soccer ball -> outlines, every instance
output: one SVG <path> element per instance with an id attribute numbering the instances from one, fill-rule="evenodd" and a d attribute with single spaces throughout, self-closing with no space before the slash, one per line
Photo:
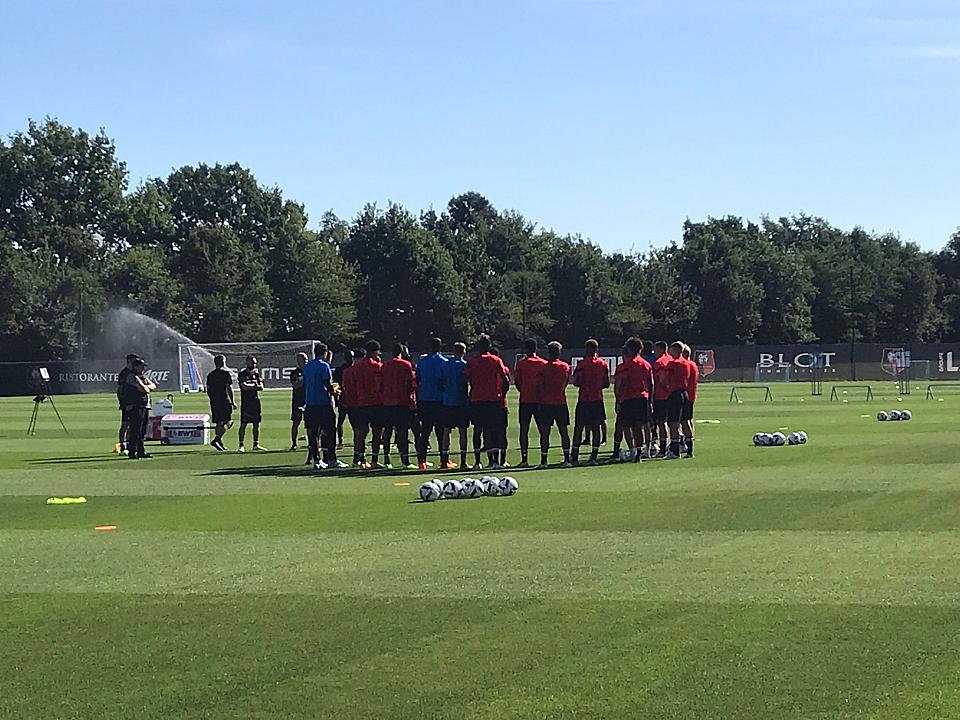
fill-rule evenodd
<path id="1" fill-rule="evenodd" d="M 808 436 L 806 432 L 802 431 L 798 431 L 798 435 L 800 439 L 800 444 L 804 444 L 808 441 Z"/>
<path id="2" fill-rule="evenodd" d="M 787 437 L 788 444 L 792 446 L 801 444 L 802 442 L 800 434 L 797 432 L 791 432 Z"/>
<path id="3" fill-rule="evenodd" d="M 912 417 L 912 413 L 908 410 L 904 410 L 900 412 L 901 418 L 901 420 L 910 420 Z"/>
<path id="4" fill-rule="evenodd" d="M 517 481 L 513 477 L 505 476 L 499 480 L 499 484 L 498 487 L 500 495 L 506 496 L 510 496 L 516 493 L 519 488 Z"/>
<path id="5" fill-rule="evenodd" d="M 461 496 L 469 499 L 481 497 L 484 493 L 484 487 L 482 481 L 471 478 L 466 478 L 461 485 Z"/>
<path id="6" fill-rule="evenodd" d="M 760 433 L 762 446 L 773 446 L 773 437 L 768 433 Z"/>
<path id="7" fill-rule="evenodd" d="M 499 479 L 491 476 L 486 476 L 481 480 L 485 496 L 497 496 L 499 493 Z"/>
<path id="8" fill-rule="evenodd" d="M 443 497 L 447 499 L 456 499 L 462 496 L 462 486 L 460 482 L 456 480 L 449 480 L 444 483 L 442 491 Z"/>
<path id="9" fill-rule="evenodd" d="M 442 491 L 435 481 L 429 481 L 421 484 L 419 491 L 419 496 L 422 501 L 427 502 L 432 502 L 440 499 Z"/>
<path id="10" fill-rule="evenodd" d="M 892 410 L 889 415 L 889 419 L 892 421 L 897 421 L 901 420 L 901 415 L 900 411 Z"/>
<path id="11" fill-rule="evenodd" d="M 786 437 L 781 432 L 777 432 L 771 436 L 772 440 L 772 445 L 777 446 L 783 446 L 786 442 Z"/>
<path id="12" fill-rule="evenodd" d="M 883 421 L 887 421 L 889 418 L 888 414 L 884 411 L 879 411 L 877 414 L 877 420 L 882 422 Z"/>
<path id="13" fill-rule="evenodd" d="M 753 444 L 756 446 L 763 446 L 763 433 L 756 433 L 753 437 Z"/>

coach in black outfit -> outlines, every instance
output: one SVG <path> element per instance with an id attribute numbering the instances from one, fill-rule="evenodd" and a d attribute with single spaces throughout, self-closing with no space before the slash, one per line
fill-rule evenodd
<path id="1" fill-rule="evenodd" d="M 126 407 L 129 422 L 127 438 L 127 446 L 129 459 L 145 459 L 151 456 L 145 452 L 143 441 L 146 433 L 150 403 L 149 393 L 157 389 L 156 385 L 145 376 L 146 364 L 143 359 L 137 358 L 133 363 L 132 371 L 127 376 L 127 385 L 130 389 Z"/>

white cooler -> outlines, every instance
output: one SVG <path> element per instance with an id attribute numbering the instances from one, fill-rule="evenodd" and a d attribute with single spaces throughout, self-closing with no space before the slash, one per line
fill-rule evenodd
<path id="1" fill-rule="evenodd" d="M 198 444 L 203 445 L 208 444 L 210 426 L 208 414 L 166 414 L 161 420 L 161 443 L 173 445 Z"/>

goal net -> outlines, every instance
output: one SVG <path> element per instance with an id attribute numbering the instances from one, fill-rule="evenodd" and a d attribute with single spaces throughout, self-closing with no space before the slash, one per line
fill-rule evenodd
<path id="1" fill-rule="evenodd" d="M 786 363 L 773 365 L 763 365 L 759 363 L 755 367 L 755 376 L 754 381 L 758 383 L 763 382 L 789 382 L 791 379 L 791 365 Z"/>
<path id="2" fill-rule="evenodd" d="M 226 361 L 225 366 L 235 381 L 238 371 L 245 367 L 245 358 L 252 355 L 256 358 L 265 389 L 289 389 L 289 376 L 292 369 L 296 367 L 296 355 L 300 352 L 306 353 L 308 358 L 312 358 L 314 340 L 232 343 L 183 344 L 178 345 L 179 363 L 179 386 L 183 393 L 204 391 L 207 374 L 214 369 L 214 356 L 224 354 Z"/>

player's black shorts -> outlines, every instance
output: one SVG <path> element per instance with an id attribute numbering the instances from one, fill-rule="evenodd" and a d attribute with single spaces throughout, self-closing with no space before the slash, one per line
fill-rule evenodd
<path id="1" fill-rule="evenodd" d="M 420 400 L 418 403 L 418 412 L 422 430 L 428 432 L 434 428 L 442 428 L 444 425 L 444 407 L 441 401 L 428 401 Z"/>
<path id="2" fill-rule="evenodd" d="M 383 428 L 383 415 L 381 406 L 357 406 L 349 408 L 349 417 L 352 428 L 357 428 L 365 425 L 375 428 Z"/>
<path id="3" fill-rule="evenodd" d="M 121 419 L 121 423 L 129 423 L 133 415 L 129 409 L 124 407 L 120 407 Z"/>
<path id="4" fill-rule="evenodd" d="M 684 390 L 677 390 L 672 393 L 666 402 L 667 404 L 667 418 L 668 422 L 680 422 L 686 419 L 685 414 L 685 406 L 687 402 L 686 394 Z"/>
<path id="5" fill-rule="evenodd" d="M 650 403 L 648 399 L 644 398 L 624 400 L 620 406 L 620 419 L 623 427 L 629 427 L 649 423 L 650 417 Z"/>
<path id="6" fill-rule="evenodd" d="M 306 406 L 303 410 L 303 419 L 305 427 L 308 429 L 318 428 L 323 429 L 329 429 L 335 426 L 335 416 L 333 407 L 329 405 L 314 405 L 312 406 Z"/>
<path id="7" fill-rule="evenodd" d="M 652 418 L 653 422 L 657 424 L 667 421 L 667 416 L 668 400 L 660 400 L 654 399 L 653 401 Z"/>
<path id="8" fill-rule="evenodd" d="M 606 420 L 605 409 L 603 401 L 583 401 L 577 403 L 575 413 L 575 421 L 578 426 L 586 427 L 603 424 Z"/>
<path id="9" fill-rule="evenodd" d="M 389 428 L 408 429 L 411 425 L 413 418 L 413 414 L 408 405 L 400 405 L 396 406 L 382 406 L 381 411 L 382 427 Z"/>
<path id="10" fill-rule="evenodd" d="M 689 420 L 693 418 L 694 414 L 694 403 L 690 401 L 688 397 L 685 397 L 684 401 L 683 420 Z"/>
<path id="11" fill-rule="evenodd" d="M 211 403 L 210 407 L 211 411 L 211 416 L 213 423 L 217 424 L 222 423 L 229 423 L 232 419 L 233 408 L 228 402 L 220 402 L 216 403 Z"/>
<path id="12" fill-rule="evenodd" d="M 459 405 L 457 406 L 443 406 L 443 424 L 445 428 L 449 428 L 466 429 L 470 423 L 470 409 L 468 405 Z"/>
<path id="13" fill-rule="evenodd" d="M 508 407 L 504 406 L 501 409 L 501 416 L 500 423 L 501 421 L 501 426 L 504 430 L 508 427 L 509 421 L 509 412 Z"/>
<path id="14" fill-rule="evenodd" d="M 497 401 L 476 401 L 470 403 L 470 412 L 471 422 L 476 426 L 483 428 L 489 427 L 494 428 L 500 427 L 502 424 L 503 409 L 501 403 Z"/>
<path id="15" fill-rule="evenodd" d="M 521 425 L 529 423 L 536 415 L 538 403 L 524 402 L 521 401 L 519 405 L 519 421 Z"/>
<path id="16" fill-rule="evenodd" d="M 241 400 L 240 414 L 242 423 L 260 423 L 262 419 L 262 408 L 260 398 L 255 399 Z"/>
<path id="17" fill-rule="evenodd" d="M 550 404 L 542 403 L 538 405 L 536 416 L 537 425 L 541 428 L 549 428 L 555 423 L 558 427 L 569 426 L 570 422 L 570 417 L 568 407 L 566 403 L 560 404 Z"/>
<path id="18" fill-rule="evenodd" d="M 304 419 L 305 407 L 293 404 L 291 410 L 291 420 L 294 424 L 298 424 Z"/>

